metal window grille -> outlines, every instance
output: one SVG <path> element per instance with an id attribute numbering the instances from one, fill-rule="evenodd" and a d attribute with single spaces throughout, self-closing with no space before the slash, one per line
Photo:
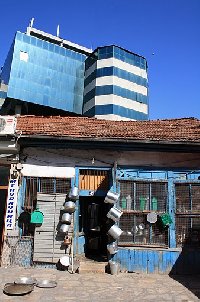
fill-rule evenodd
<path id="1" fill-rule="evenodd" d="M 147 214 L 151 212 L 155 212 L 158 214 L 164 213 L 167 207 L 168 191 L 166 182 L 134 181 L 119 181 L 120 189 L 120 199 L 119 204 L 122 210 L 123 210 L 123 214 L 120 219 L 119 225 L 123 232 L 119 240 L 119 245 L 145 245 L 168 246 L 168 229 L 164 229 L 159 223 L 159 221 L 153 224 L 147 223 Z"/>
<path id="2" fill-rule="evenodd" d="M 36 205 L 37 196 L 37 192 L 49 194 L 57 193 L 61 193 L 68 194 L 71 186 L 71 179 L 53 178 L 44 178 L 30 177 L 26 177 L 26 183 L 25 196 L 24 209 L 29 210 L 32 212 Z"/>
<path id="3" fill-rule="evenodd" d="M 158 182 L 126 181 L 120 181 L 120 207 L 124 210 L 133 210 L 137 212 L 153 211 L 162 213 L 166 211 L 167 201 L 168 195 L 167 182 Z M 129 203 L 127 197 L 131 197 L 131 205 L 129 198 Z"/>
<path id="4" fill-rule="evenodd" d="M 28 214 L 32 213 L 36 208 L 37 204 L 37 192 L 49 194 L 57 193 L 61 193 L 68 194 L 71 186 L 71 179 L 55 178 L 44 178 L 30 177 L 26 177 L 26 181 L 25 196 L 23 208 L 24 212 L 23 215 L 19 215 L 19 224 L 21 225 L 22 231 L 22 236 L 32 236 L 34 232 L 33 228 L 29 222 L 29 216 Z M 25 215 L 26 212 L 27 215 Z"/>
<path id="5" fill-rule="evenodd" d="M 196 246 L 200 247 L 200 184 L 192 183 L 175 183 L 176 207 L 176 238 L 177 246 L 180 247 L 187 245 L 188 246 Z"/>

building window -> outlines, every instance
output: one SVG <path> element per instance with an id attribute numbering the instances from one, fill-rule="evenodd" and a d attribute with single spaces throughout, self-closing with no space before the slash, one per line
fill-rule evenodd
<path id="1" fill-rule="evenodd" d="M 119 226 L 123 231 L 118 243 L 120 245 L 143 245 L 168 246 L 168 229 L 163 227 L 159 219 L 159 215 L 166 213 L 168 196 L 167 182 L 163 182 L 133 181 L 120 181 L 120 206 L 123 212 L 123 214 L 120 219 Z M 158 216 L 157 223 L 149 223 L 147 220 L 147 214 L 152 212 L 156 212 Z"/>
<path id="2" fill-rule="evenodd" d="M 71 186 L 71 179 L 55 178 L 46 178 L 30 177 L 26 177 L 25 179 L 26 183 L 25 190 L 25 196 L 24 203 L 23 208 L 22 206 L 23 211 L 20 215 L 18 220 L 19 226 L 22 230 L 22 236 L 33 236 L 34 234 L 34 228 L 30 223 L 30 215 L 37 207 L 37 193 L 52 194 L 57 193 L 68 194 Z"/>
<path id="3" fill-rule="evenodd" d="M 176 237 L 177 247 L 190 246 L 196 247 L 200 247 L 200 183 L 175 183 L 176 207 Z"/>
<path id="4" fill-rule="evenodd" d="M 79 189 L 82 190 L 89 190 L 94 191 L 99 190 L 103 190 L 107 191 L 109 187 L 109 171 L 107 170 L 102 170 L 86 169 L 82 169 L 80 170 L 79 179 Z"/>
<path id="5" fill-rule="evenodd" d="M 29 211 L 31 212 L 35 209 L 36 205 L 37 197 L 37 192 L 48 194 L 59 193 L 68 194 L 71 186 L 71 179 L 53 178 L 44 178 L 30 177 L 26 177 L 26 185 L 25 194 L 24 209 Z"/>
<path id="6" fill-rule="evenodd" d="M 20 60 L 26 62 L 28 62 L 28 53 L 23 51 L 20 51 Z"/>

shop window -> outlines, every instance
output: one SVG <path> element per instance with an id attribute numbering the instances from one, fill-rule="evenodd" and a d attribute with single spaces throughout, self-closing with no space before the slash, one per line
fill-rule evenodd
<path id="1" fill-rule="evenodd" d="M 193 246 L 200 247 L 200 183 L 175 183 L 176 207 L 176 237 L 177 247 L 188 246 Z"/>
<path id="2" fill-rule="evenodd" d="M 119 226 L 123 231 L 122 235 L 120 237 L 118 245 L 143 245 L 168 246 L 168 228 L 164 227 L 163 226 L 160 221 L 159 216 L 166 212 L 167 206 L 168 194 L 167 183 L 163 182 L 125 181 L 120 181 L 120 198 L 119 205 L 123 212 L 123 214 L 120 219 Z M 154 223 L 149 223 L 147 220 L 147 215 L 152 212 L 155 212 L 157 215 L 157 221 Z"/>

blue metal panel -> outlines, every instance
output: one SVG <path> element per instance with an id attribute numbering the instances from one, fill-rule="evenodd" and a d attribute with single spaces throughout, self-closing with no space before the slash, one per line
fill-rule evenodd
<path id="1" fill-rule="evenodd" d="M 123 180 L 128 179 L 126 180 L 130 179 L 137 178 L 139 173 L 139 172 L 133 169 L 129 169 L 121 168 L 119 167 L 117 170 L 117 176 L 116 174 L 117 179 L 125 179 Z"/>
<path id="2" fill-rule="evenodd" d="M 121 270 L 126 270 L 130 272 L 156 273 L 160 273 L 184 274 L 200 274 L 200 251 L 196 250 L 191 251 L 187 251 L 167 250 L 155 250 L 147 248 L 148 249 L 120 248 L 119 249 L 118 253 L 114 255 L 113 260 L 119 262 Z"/>
<path id="3" fill-rule="evenodd" d="M 80 190 L 79 192 L 79 196 L 106 196 L 107 192 L 108 191 L 98 190 L 94 191 L 90 190 Z"/>
<path id="4" fill-rule="evenodd" d="M 19 188 L 17 202 L 17 210 L 18 218 L 19 216 L 22 212 L 23 211 L 22 208 L 24 204 L 25 195 L 26 185 L 26 178 L 22 178 L 22 182 L 20 187 Z M 19 229 L 20 233 L 20 237 L 22 233 L 22 229 Z"/>
<path id="5" fill-rule="evenodd" d="M 146 170 L 142 168 L 134 169 L 119 167 L 117 171 L 117 178 L 120 179 L 134 179 L 138 178 L 147 179 L 154 179 L 163 180 L 167 179 L 167 171 L 157 171 L 151 170 L 153 171 Z"/>
<path id="6" fill-rule="evenodd" d="M 26 187 L 26 178 L 23 178 L 22 181 L 21 186 L 19 187 L 17 203 L 17 212 L 18 216 L 20 215 L 23 210 L 22 209 L 22 208 L 24 204 L 25 193 Z"/>
<path id="7" fill-rule="evenodd" d="M 75 241 L 74 248 L 74 252 L 75 254 L 78 253 L 79 249 L 79 218 L 79 200 L 77 200 L 76 203 L 76 210 L 74 214 L 74 236 L 75 234 L 74 243 Z M 76 166 L 75 171 L 75 178 L 71 179 L 71 185 L 73 186 L 79 187 L 79 170 Z"/>
<path id="8" fill-rule="evenodd" d="M 158 250 L 155 254 L 155 251 L 148 250 L 148 255 L 147 270 L 148 273 L 156 273 L 158 272 L 159 262 L 159 254 Z"/>
<path id="9" fill-rule="evenodd" d="M 152 177 L 152 172 L 144 171 L 139 171 L 139 178 L 147 179 L 151 179 Z"/>
<path id="10" fill-rule="evenodd" d="M 199 173 L 197 172 L 195 173 L 189 173 L 187 177 L 189 181 L 190 180 L 200 180 L 200 171 Z"/>
<path id="11" fill-rule="evenodd" d="M 83 236 L 81 236 L 77 238 L 77 251 L 76 249 L 75 253 L 81 255 L 79 254 L 84 254 L 85 250 L 84 251 L 85 241 L 85 237 Z"/>
<path id="12" fill-rule="evenodd" d="M 176 247 L 176 241 L 175 224 L 175 201 L 174 186 L 173 177 L 173 173 L 169 171 L 168 174 L 168 210 L 172 220 L 172 224 L 170 224 L 169 229 L 169 247 L 172 248 Z"/>
<path id="13" fill-rule="evenodd" d="M 163 171 L 158 171 L 160 172 L 156 171 L 154 172 L 153 170 L 152 173 L 152 178 L 154 179 L 158 179 L 162 180 L 167 179 L 167 172 Z"/>

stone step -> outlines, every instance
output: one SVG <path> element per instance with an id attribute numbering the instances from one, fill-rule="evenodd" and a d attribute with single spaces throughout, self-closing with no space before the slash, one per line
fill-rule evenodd
<path id="1" fill-rule="evenodd" d="M 80 274 L 87 273 L 105 273 L 105 271 L 107 263 L 105 262 L 90 261 L 86 260 L 88 261 L 80 261 L 79 272 Z"/>

